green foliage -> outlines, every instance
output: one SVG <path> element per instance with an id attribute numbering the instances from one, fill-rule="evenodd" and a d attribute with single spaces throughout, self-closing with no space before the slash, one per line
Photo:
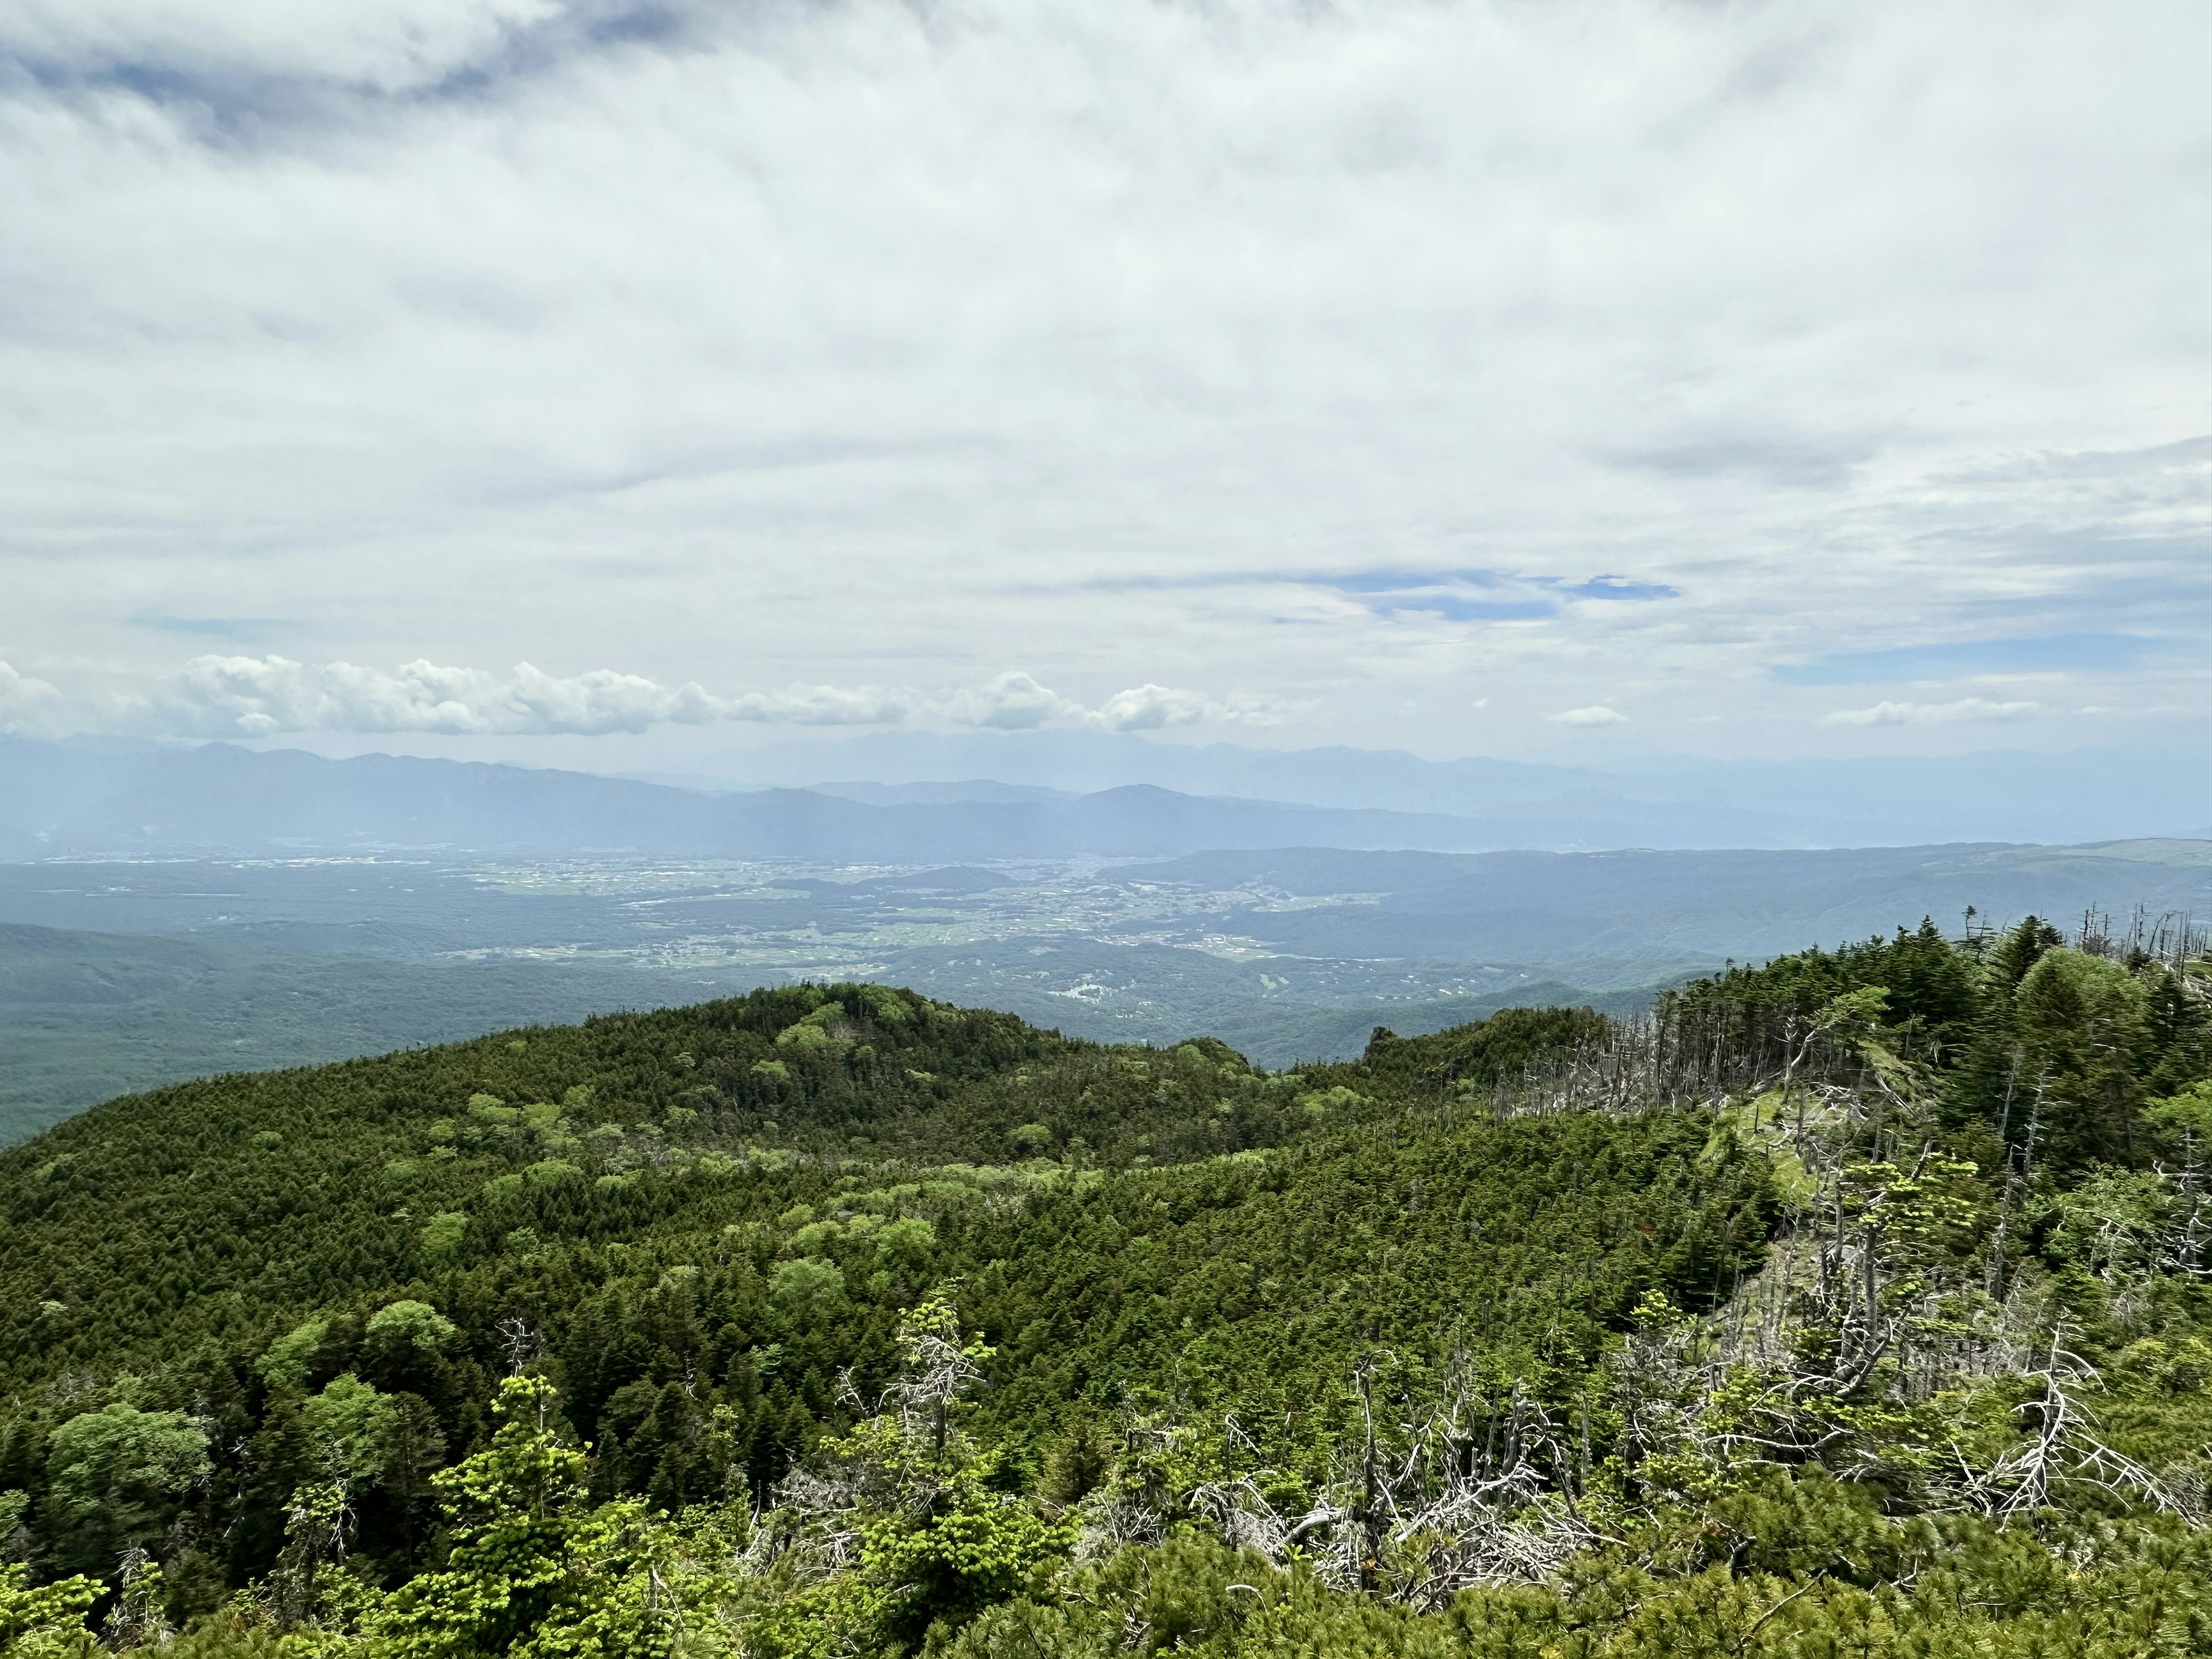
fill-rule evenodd
<path id="1" fill-rule="evenodd" d="M 947 1650 L 963 1659 L 1028 1655 L 1058 1659 L 1173 1653 L 1244 1659 L 1292 1654 L 1365 1659 L 1685 1659 L 1724 1655 L 1790 1659 L 1849 1655 L 1923 1654 L 1989 1659 L 2174 1659 L 2203 1651 L 2212 1632 L 2212 1541 L 2171 1525 L 2109 1527 L 2065 1536 L 2065 1564 L 2029 1529 L 1953 1518 L 1940 1525 L 1884 1518 L 1870 1497 L 1830 1481 L 1780 1482 L 1580 1559 L 1555 1583 L 1472 1590 L 1426 1614 L 1327 1587 L 1307 1573 L 1277 1574 L 1264 1562 L 1198 1536 L 1127 1551 L 1042 1597 L 1015 1598 L 975 1620 Z"/>
<path id="2" fill-rule="evenodd" d="M 191 1419 L 179 1412 L 146 1412 L 119 1401 L 100 1411 L 78 1413 L 60 1425 L 51 1435 L 46 1462 L 47 1498 L 58 1553 L 69 1560 L 103 1571 L 121 1550 L 159 1538 L 182 1498 L 210 1471 L 205 1434 Z"/>
<path id="3" fill-rule="evenodd" d="M 1376 1033 L 1361 1060 L 1270 1077 L 1216 1042 L 1104 1049 L 879 987 L 806 987 L 304 1073 L 221 1079 L 105 1108 L 1 1160 L 0 1516 L 34 1566 L 0 1583 L 0 1618 L 64 1651 L 89 1594 L 35 1578 L 108 1574 L 116 1643 L 179 1624 L 179 1655 L 1071 1654 L 1802 1655 L 1890 1650 L 2097 1658 L 2204 1646 L 2206 1546 L 2185 1516 L 2212 1472 L 2212 1201 L 2195 1154 L 2207 1127 L 2202 996 L 2166 967 L 2070 951 L 2039 924 L 1958 945 L 1922 930 L 1716 976 L 1684 990 L 1670 1018 L 1764 1076 L 1758 1101 L 1515 1115 L 1495 1090 L 1574 1054 L 1605 1065 L 1614 1028 L 1589 1011 L 1520 1011 L 1429 1037 Z M 1455 1595 L 1437 1533 L 1391 1534 L 1357 1480 L 1360 1467 L 1547 1483 L 1541 1504 L 1498 1513 L 1530 1536 L 1571 1515 L 1574 1547 Z M 2051 1416 L 2054 1382 L 2014 1374 L 1915 1383 L 1925 1352 L 2030 1329 L 2079 1395 L 2065 1409 L 2124 1479 L 2004 1474 Z M 1239 1551 L 1230 1504 L 1316 1518 L 1295 1546 Z"/>
<path id="4" fill-rule="evenodd" d="M 1267 1457 L 1310 1479 L 1352 1413 L 1348 1358 L 1382 1346 L 1399 1356 L 1403 1386 L 1418 1389 L 1440 1378 L 1455 1351 L 1476 1341 L 1536 1372 L 1588 1365 L 1645 1288 L 1660 1286 L 1691 1305 L 1707 1306 L 1762 1257 L 1773 1195 L 1763 1164 L 1731 1146 L 1709 1162 L 1706 1126 L 1682 1117 L 1611 1121 L 1583 1118 L 1454 1124 L 1401 1120 L 1318 1133 L 1267 1158 L 1200 1164 L 1079 1190 L 1048 1189 L 1018 1221 L 963 1224 L 966 1255 L 995 1264 L 975 1276 L 963 1305 L 1000 1346 L 988 1413 L 1006 1430 L 1066 1419 L 1072 1403 L 1179 1399 L 1193 1412 L 1237 1410 Z"/>
<path id="5" fill-rule="evenodd" d="M 509 1655 L 537 1659 L 600 1659 L 702 1651 L 696 1639 L 711 1623 L 720 1587 L 709 1575 L 671 1571 L 678 1544 L 634 1502 L 590 1510 L 584 1499 L 585 1456 L 564 1443 L 557 1427 L 557 1392 L 543 1379 L 515 1376 L 503 1385 L 495 1409 L 501 1422 L 488 1448 L 436 1479 L 447 1500 L 449 1549 L 443 1568 L 416 1577 L 362 1618 L 370 1651 L 393 1659 L 479 1659 L 479 1656 Z"/>
<path id="6" fill-rule="evenodd" d="M 1474 1024 L 1459 1026 L 1428 1036 L 1401 1038 L 1383 1028 L 1376 1029 L 1358 1071 L 1398 1092 L 1444 1083 L 1480 1088 L 1515 1078 L 1534 1063 L 1602 1037 L 1610 1022 L 1588 1008 L 1506 1008 Z M 1326 1068 L 1319 1076 L 1328 1079 L 1344 1068 Z"/>
<path id="7" fill-rule="evenodd" d="M 425 1255 L 433 1257 L 445 1255 L 458 1249 L 467 1234 L 468 1213 L 461 1211 L 446 1211 L 433 1215 L 420 1232 L 420 1244 Z"/>
<path id="8" fill-rule="evenodd" d="M 1750 1036 L 1763 1028 L 1808 1031 L 1839 999 L 1879 988 L 1885 994 L 1880 1000 L 1848 1005 L 1870 1013 L 1898 1041 L 1925 1054 L 1938 1066 L 1949 1064 L 1972 1038 L 1984 1003 L 1984 971 L 1971 951 L 1945 939 L 1930 920 L 1918 927 L 1828 951 L 1816 949 L 1779 957 L 1762 966 L 1738 968 L 1694 983 L 1680 994 L 1682 1005 L 1693 1012 L 1728 1011 Z"/>
<path id="9" fill-rule="evenodd" d="M 2057 929 L 2032 916 L 2003 933 L 1949 942 L 1930 924 L 1833 951 L 1809 951 L 1695 982 L 1673 1000 L 1685 1018 L 1729 1044 L 1784 1051 L 1817 1037 L 1884 1077 L 1896 1092 L 1913 1094 L 1925 1073 L 1936 1079 L 1948 1127 L 1988 1167 L 2006 1163 L 2064 1182 L 2101 1163 L 2142 1166 L 2179 1118 L 2146 1115 L 2146 1103 L 2161 1094 L 2187 1098 L 2187 1086 L 2212 1075 L 2212 999 L 2170 966 L 2141 957 L 2127 960 L 2067 947 Z"/>
<path id="10" fill-rule="evenodd" d="M 373 1480 L 380 1472 L 390 1401 L 373 1387 L 348 1372 L 332 1380 L 320 1393 L 301 1404 L 300 1421 L 321 1452 L 325 1470 L 350 1480 Z"/>
<path id="11" fill-rule="evenodd" d="M 2130 964 L 2065 948 L 2050 929 L 2032 920 L 2004 936 L 1989 956 L 1975 1039 L 1949 1088 L 1954 1120 L 1987 1122 L 2019 1158 L 2063 1179 L 2099 1163 L 2141 1164 L 2155 1151 L 2158 1125 L 2142 1115 L 2148 1098 L 2212 1074 L 2212 1011 L 2166 967 L 2147 962 Z"/>
<path id="12" fill-rule="evenodd" d="M 403 1298 L 389 1304 L 370 1316 L 365 1330 L 369 1342 L 428 1355 L 439 1352 L 458 1334 L 458 1328 L 425 1302 Z"/>
<path id="13" fill-rule="evenodd" d="M 836 1263 L 813 1257 L 803 1257 L 777 1264 L 769 1281 L 771 1295 L 778 1301 L 803 1310 L 811 1310 L 827 1299 L 842 1294 L 845 1285 L 844 1275 Z"/>
<path id="14" fill-rule="evenodd" d="M 2135 1278 L 2160 1264 L 2161 1246 L 2171 1229 L 2181 1200 L 2170 1183 L 2156 1174 L 2103 1168 L 2071 1189 L 2058 1194 L 2051 1202 L 2056 1222 L 2049 1236 L 2052 1253 L 2108 1280 L 2117 1277 Z"/>
<path id="15" fill-rule="evenodd" d="M 2101 1159 L 2124 1159 L 2132 1156 L 2131 1131 L 2142 1096 L 2138 1079 L 2147 1070 L 2148 995 L 2136 977 L 2119 964 L 2064 948 L 2054 948 L 2040 956 L 2011 998 L 2008 1027 L 2020 1078 L 2033 1079 L 2035 1119 L 2049 1135 L 2051 1155 L 2072 1170 Z"/>
<path id="16" fill-rule="evenodd" d="M 49 1455 L 50 1490 L 58 1509 L 67 1518 L 82 1520 L 102 1510 L 121 1537 L 134 1537 L 151 1522 L 162 1501 L 181 1493 L 205 1475 L 208 1467 L 204 1434 L 183 1414 L 171 1412 L 146 1413 L 120 1401 L 98 1412 L 74 1416 L 53 1432 Z"/>
<path id="17" fill-rule="evenodd" d="M 83 1653 L 91 1648 L 82 1616 L 98 1599 L 101 1586 L 94 1579 L 78 1575 L 33 1587 L 27 1583 L 27 1568 L 19 1564 L 0 1564 L 0 1653 L 27 1659 Z"/>
<path id="18" fill-rule="evenodd" d="M 302 1322 L 269 1346 L 256 1368 L 272 1387 L 297 1389 L 304 1388 L 330 1334 L 328 1322 L 318 1319 Z"/>

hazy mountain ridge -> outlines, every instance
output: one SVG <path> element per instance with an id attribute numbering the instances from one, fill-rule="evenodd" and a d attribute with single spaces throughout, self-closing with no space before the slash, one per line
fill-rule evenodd
<path id="1" fill-rule="evenodd" d="M 728 756 L 720 769 L 734 783 L 799 785 L 829 775 L 873 777 L 889 784 L 980 777 L 1084 793 L 1139 781 L 1192 793 L 1476 817 L 1502 826 L 1497 846 L 1834 846 L 1975 841 L 2077 842 L 2152 834 L 2212 835 L 2212 772 L 2201 742 L 2164 750 L 2098 749 L 2050 753 L 2001 749 L 1951 756 L 1720 762 L 1660 757 L 1609 768 L 1479 757 L 1434 760 L 1406 750 L 1326 747 L 1274 750 L 1231 744 L 1177 744 L 1092 731 L 1006 733 L 883 732 L 834 741 L 782 744 Z"/>
<path id="2" fill-rule="evenodd" d="M 956 740 L 919 732 L 799 750 L 817 769 L 872 763 L 883 781 L 705 789 L 573 771 L 374 755 L 335 762 L 301 751 L 91 740 L 0 739 L 0 857 L 410 848 L 569 855 L 822 859 L 846 862 L 1170 856 L 1217 848 L 1312 847 L 1459 851 L 1926 845 L 1946 841 L 2082 842 L 2126 835 L 2212 833 L 2212 780 L 2119 751 L 1970 756 L 1952 760 L 1774 763 L 1612 773 L 1485 760 L 1431 762 L 1409 754 L 1346 749 L 1271 751 L 1217 744 L 1185 748 L 1091 732 Z M 799 768 L 797 755 L 770 750 L 754 764 L 764 775 Z M 899 775 L 933 769 L 963 775 L 933 781 Z M 988 763 L 1007 775 L 975 775 Z"/>
<path id="3" fill-rule="evenodd" d="M 276 848 L 436 848 L 543 854 L 810 859 L 846 861 L 1166 855 L 1218 846 L 1479 847 L 1494 844 L 1498 830 L 1453 817 L 1188 796 L 1152 785 L 1128 785 L 1070 799 L 908 799 L 879 804 L 812 790 L 780 788 L 723 796 L 580 773 L 381 756 L 331 761 L 296 750 L 253 751 L 225 744 L 150 752 L 118 789 L 85 800 L 86 788 L 47 786 L 33 767 L 10 779 L 10 812 L 36 839 L 14 838 L 15 854 L 241 852 Z"/>

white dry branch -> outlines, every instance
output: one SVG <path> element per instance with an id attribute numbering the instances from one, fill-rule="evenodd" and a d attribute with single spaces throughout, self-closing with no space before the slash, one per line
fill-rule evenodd
<path id="1" fill-rule="evenodd" d="M 1962 1455 L 1957 1458 L 1960 1487 L 1976 1508 L 1997 1517 L 2028 1513 L 2050 1505 L 2055 1486 L 2063 1482 L 2087 1485 L 2188 1518 L 2189 1509 L 2143 1466 L 2110 1448 L 2094 1435 L 2094 1419 L 2083 1397 L 2100 1385 L 2098 1373 L 2087 1361 L 2063 1346 L 2063 1326 L 2054 1331 L 2044 1364 L 2027 1376 L 2039 1386 L 2038 1394 L 2015 1408 L 2035 1432 L 1985 1473 L 1975 1471 Z"/>
<path id="2" fill-rule="evenodd" d="M 1281 1571 L 1301 1560 L 1322 1581 L 1343 1589 L 1366 1589 L 1425 1610 L 1440 1609 L 1462 1590 L 1476 1586 L 1542 1581 L 1558 1571 L 1574 1553 L 1604 1538 L 1577 1506 L 1577 1455 L 1553 1414 L 1516 1383 L 1505 1402 L 1476 1402 L 1464 1384 L 1453 1388 L 1437 1408 L 1398 1427 L 1395 1452 L 1386 1452 L 1374 1417 L 1370 1367 L 1355 1376 L 1366 1419 L 1359 1441 L 1339 1448 L 1332 1480 L 1302 1513 L 1285 1515 L 1269 1501 L 1255 1475 L 1205 1484 L 1186 1494 L 1188 1510 L 1212 1522 L 1230 1547 L 1258 1553 Z M 1474 1426 L 1479 1416 L 1489 1432 L 1478 1437 Z"/>

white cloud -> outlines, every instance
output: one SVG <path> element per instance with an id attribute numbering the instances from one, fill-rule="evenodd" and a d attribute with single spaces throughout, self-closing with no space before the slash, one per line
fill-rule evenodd
<path id="1" fill-rule="evenodd" d="M 709 700 L 719 710 L 720 718 L 774 725 L 824 726 L 896 725 L 907 720 L 921 704 L 915 693 L 899 689 L 873 686 L 843 687 L 794 684 L 776 692 L 748 692 L 726 700 Z"/>
<path id="2" fill-rule="evenodd" d="M 115 724 L 173 735 L 261 737 L 311 731 L 519 736 L 636 732 L 663 723 L 699 724 L 731 715 L 728 707 L 691 684 L 670 688 L 641 677 L 601 670 L 562 679 L 521 663 L 507 676 L 416 660 L 389 672 L 340 662 L 314 667 L 283 658 L 209 655 L 194 659 L 151 692 L 120 701 L 111 717 Z"/>
<path id="3" fill-rule="evenodd" d="M 953 692 L 939 702 L 934 711 L 954 724 L 1008 730 L 1033 729 L 1055 719 L 1079 718 L 1086 712 L 1082 706 L 1041 685 L 1028 673 L 1012 671 L 998 675 L 981 687 Z"/>
<path id="4" fill-rule="evenodd" d="M 195 659 L 149 690 L 112 700 L 102 724 L 170 737 L 253 738 L 313 732 L 521 737 L 635 733 L 663 725 L 702 726 L 724 720 L 787 726 L 898 725 L 915 719 L 957 726 L 1020 731 L 1057 723 L 1115 731 L 1155 730 L 1213 717 L 1232 721 L 1264 717 L 1240 703 L 1212 705 L 1198 694 L 1150 684 L 1114 693 L 1095 709 L 1044 686 L 1026 672 L 1009 670 L 977 686 L 932 692 L 910 688 L 793 684 L 781 690 L 718 696 L 691 682 L 672 686 L 637 675 L 601 670 L 560 678 L 524 662 L 505 675 L 417 659 L 391 672 L 342 662 L 313 666 L 276 655 L 259 658 L 210 654 Z M 0 664 L 0 715 L 12 706 L 58 708 L 59 693 Z"/>
<path id="5" fill-rule="evenodd" d="M 46 717 L 56 710 L 62 696 L 57 688 L 42 679 L 24 676 L 6 661 L 0 661 L 0 732 L 36 732 L 43 727 Z"/>
<path id="6" fill-rule="evenodd" d="M 126 696 L 117 704 L 114 723 L 174 735 L 264 735 L 309 729 L 321 723 L 321 700 L 315 678 L 302 664 L 276 656 L 261 659 L 210 655 L 193 659 L 148 697 Z"/>
<path id="7" fill-rule="evenodd" d="M 1546 717 L 1555 723 L 1580 727 L 1595 727 L 1628 723 L 1628 717 L 1604 705 L 1592 705 L 1551 714 Z"/>
<path id="8" fill-rule="evenodd" d="M 318 724 L 343 731 L 490 732 L 517 734 L 635 732 L 661 723 L 701 724 L 720 716 L 722 708 L 695 684 L 668 688 L 637 676 L 599 670 L 565 678 L 548 675 L 526 661 L 504 678 L 481 671 L 440 666 L 417 659 L 392 675 L 343 663 L 326 667 L 320 675 L 324 704 Z"/>
<path id="9" fill-rule="evenodd" d="M 1938 725 L 1972 721 L 2011 720 L 2029 717 L 2039 712 L 2040 705 L 2033 701 L 1995 702 L 1975 696 L 1942 703 L 1885 701 L 1865 708 L 1834 711 L 1823 717 L 1828 723 L 1866 726 Z"/>
<path id="10" fill-rule="evenodd" d="M 1125 732 L 1154 730 L 1203 720 L 1208 713 L 1206 700 L 1195 694 L 1150 684 L 1117 692 L 1105 700 L 1092 718 L 1096 724 L 1105 730 Z"/>
<path id="11" fill-rule="evenodd" d="M 1322 705 L 1320 698 L 1271 695 L 1241 690 L 1231 692 L 1220 703 L 1206 705 L 1206 718 L 1226 725 L 1255 727 L 1279 726 L 1308 720 Z"/>

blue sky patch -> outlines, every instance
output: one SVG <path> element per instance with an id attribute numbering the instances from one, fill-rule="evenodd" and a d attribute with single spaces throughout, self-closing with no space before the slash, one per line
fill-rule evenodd
<path id="1" fill-rule="evenodd" d="M 1506 580 L 1498 571 L 1470 569 L 1424 572 L 1382 569 L 1304 579 L 1315 584 L 1352 593 L 1394 593 L 1425 591 L 1454 585 L 1495 588 Z"/>
<path id="2" fill-rule="evenodd" d="M 1523 620 L 1553 616 L 1557 609 L 1550 601 L 1540 599 L 1516 600 L 1477 600 L 1444 593 L 1419 593 L 1395 597 L 1370 605 L 1378 614 L 1428 613 L 1455 621 Z"/>
<path id="3" fill-rule="evenodd" d="M 1565 595 L 1581 599 L 1640 601 L 1679 598 L 1681 594 L 1679 588 L 1665 584 L 1632 582 L 1619 576 L 1604 575 L 1559 590 Z"/>

